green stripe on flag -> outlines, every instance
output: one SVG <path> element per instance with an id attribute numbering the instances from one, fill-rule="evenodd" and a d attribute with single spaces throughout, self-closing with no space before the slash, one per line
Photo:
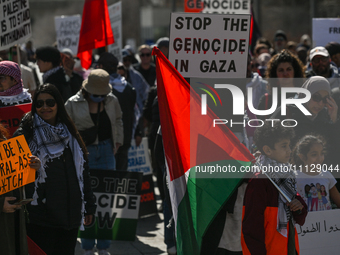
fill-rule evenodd
<path id="1" fill-rule="evenodd" d="M 187 191 L 184 197 L 180 203 L 178 208 L 177 241 L 178 255 L 196 254 L 200 254 L 201 243 L 205 232 L 212 221 L 237 187 L 241 181 L 245 173 L 238 172 L 229 174 L 224 172 L 216 174 L 199 173 L 195 171 L 196 167 L 190 169 L 189 177 L 187 183 Z M 223 161 L 211 162 L 203 166 L 211 166 L 217 164 L 221 166 L 234 166 L 238 171 L 243 166 L 250 166 L 251 162 L 247 162 L 232 160 L 225 160 Z"/>

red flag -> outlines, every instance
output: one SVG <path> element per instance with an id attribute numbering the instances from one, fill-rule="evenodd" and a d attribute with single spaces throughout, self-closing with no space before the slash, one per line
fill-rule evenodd
<path id="1" fill-rule="evenodd" d="M 86 70 L 90 67 L 92 59 L 92 50 L 98 48 L 106 46 L 114 43 L 114 38 L 111 26 L 107 4 L 107 0 L 85 0 L 84 8 L 83 9 L 82 22 L 79 39 L 78 52 L 77 56 L 81 60 L 81 64 Z"/>

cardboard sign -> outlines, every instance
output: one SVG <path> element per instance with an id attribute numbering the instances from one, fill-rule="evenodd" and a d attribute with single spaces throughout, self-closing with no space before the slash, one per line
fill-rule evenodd
<path id="1" fill-rule="evenodd" d="M 312 31 L 313 43 L 313 47 L 321 46 L 325 46 L 328 42 L 334 41 L 340 43 L 340 18 L 313 18 L 312 25 L 313 26 Z"/>
<path id="2" fill-rule="evenodd" d="M 0 121 L 3 126 L 9 131 L 10 135 L 11 136 L 12 136 L 19 126 L 21 119 L 25 113 L 30 112 L 31 110 L 31 103 L 27 103 L 29 104 L 23 104 L 5 107 L 1 107 L 0 109 L 0 113 L 1 119 Z"/>
<path id="3" fill-rule="evenodd" d="M 90 170 L 92 189 L 96 198 L 97 208 L 93 224 L 89 226 L 85 226 L 85 231 L 79 231 L 79 237 L 84 238 L 92 238 L 118 240 L 134 241 L 138 219 L 140 200 L 140 194 L 142 182 L 142 173 L 135 173 L 123 171 L 102 170 L 92 169 Z"/>
<path id="4" fill-rule="evenodd" d="M 336 208 L 335 210 L 308 212 L 305 223 L 303 226 L 296 225 L 296 227 L 299 239 L 300 251 L 300 255 L 308 255 L 331 254 L 338 254 L 340 247 L 340 210 Z"/>
<path id="5" fill-rule="evenodd" d="M 146 137 L 143 137 L 142 140 L 141 144 L 137 147 L 136 147 L 134 138 L 133 140 L 132 138 L 131 146 L 128 152 L 128 171 L 135 172 L 141 172 L 145 174 L 150 174 L 152 173 L 152 169 L 150 156 L 148 148 L 148 141 Z"/>
<path id="6" fill-rule="evenodd" d="M 81 19 L 80 15 L 75 15 L 73 16 L 56 16 L 55 19 L 55 24 L 56 36 L 58 48 L 61 52 L 64 48 L 67 48 L 71 49 L 74 55 L 76 55 L 78 51 L 79 36 L 81 25 Z"/>
<path id="7" fill-rule="evenodd" d="M 32 154 L 23 135 L 1 142 L 0 145 L 0 195 L 1 195 L 35 181 L 35 170 L 30 168 L 29 163 L 29 158 Z"/>
<path id="8" fill-rule="evenodd" d="M 30 21 L 30 17 L 29 0 L 8 0 L 6 1 L 0 1 L 0 25 L 1 29 L 0 38 L 0 50 L 5 50 L 17 44 L 21 44 L 28 40 L 32 35 L 31 25 Z"/>
<path id="9" fill-rule="evenodd" d="M 242 78 L 246 77 L 250 24 L 250 15 L 223 15 L 183 13 L 172 13 L 171 18 L 169 52 L 169 60 L 184 78 L 194 77 L 203 78 Z"/>
<path id="10" fill-rule="evenodd" d="M 205 1 L 199 0 L 185 0 L 184 3 L 184 8 L 185 12 L 197 12 L 208 13 L 231 14 L 250 14 L 251 12 L 251 5 L 250 0 L 203 0 Z"/>
<path id="11" fill-rule="evenodd" d="M 122 7 L 121 2 L 118 2 L 108 7 L 111 25 L 111 26 L 115 41 L 114 44 L 108 45 L 108 52 L 112 53 L 119 61 L 122 61 L 122 57 L 121 53 L 122 47 Z"/>

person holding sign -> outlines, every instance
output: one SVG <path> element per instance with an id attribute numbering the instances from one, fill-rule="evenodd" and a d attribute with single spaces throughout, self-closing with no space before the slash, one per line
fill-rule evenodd
<path id="1" fill-rule="evenodd" d="M 22 210 L 22 206 L 26 203 L 20 203 L 16 204 L 16 199 L 23 199 L 23 194 L 22 189 L 17 189 L 6 193 L 0 196 L 0 228 L 3 234 L 0 239 L 1 254 L 12 255 L 27 255 L 28 253 L 25 221 L 24 210 Z M 35 156 L 30 156 L 30 167 L 37 170 L 41 167 L 40 159 Z M 7 138 L 9 134 L 7 130 L 0 123 L 0 142 L 3 142 Z"/>
<path id="2" fill-rule="evenodd" d="M 87 149 L 76 128 L 65 109 L 63 99 L 57 88 L 51 84 L 43 84 L 36 92 L 34 96 L 31 111 L 24 116 L 15 135 L 24 135 L 32 153 L 37 155 L 41 161 L 41 166 L 37 172 L 35 182 L 26 186 L 26 193 L 28 197 L 32 197 L 33 201 L 27 207 L 29 214 L 29 224 L 27 224 L 27 235 L 47 254 L 61 254 L 74 255 L 79 226 L 82 231 L 85 225 L 91 224 L 96 209 L 95 198 L 92 191 L 87 161 Z"/>
<path id="3" fill-rule="evenodd" d="M 28 89 L 23 89 L 23 82 L 21 78 L 21 71 L 17 63 L 10 61 L 1 61 L 0 64 L 0 107 L 10 106 L 15 105 L 27 103 L 31 103 L 31 96 L 29 92 L 28 94 Z"/>

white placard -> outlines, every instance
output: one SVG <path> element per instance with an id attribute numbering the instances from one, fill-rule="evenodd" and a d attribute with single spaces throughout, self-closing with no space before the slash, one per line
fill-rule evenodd
<path id="1" fill-rule="evenodd" d="M 5 50 L 17 44 L 21 44 L 27 41 L 32 35 L 30 17 L 29 0 L 8 0 L 6 1 L 2 0 L 0 3 L 0 25 L 1 29 L 0 38 L 0 50 Z"/>
<path id="2" fill-rule="evenodd" d="M 245 78 L 246 76 L 250 25 L 250 15 L 228 15 L 212 14 L 190 13 L 172 13 L 171 18 L 169 52 L 169 57 L 170 61 L 181 74 L 185 78 L 189 77 L 208 78 Z"/>
<path id="3" fill-rule="evenodd" d="M 122 7 L 121 2 L 118 2 L 108 7 L 110 19 L 111 26 L 114 37 L 115 43 L 108 46 L 108 52 L 112 53 L 119 61 L 122 61 L 122 57 L 121 53 L 122 47 Z"/>
<path id="4" fill-rule="evenodd" d="M 128 152 L 128 171 L 135 172 L 142 172 L 145 174 L 144 175 L 152 173 L 152 169 L 149 151 L 148 146 L 148 141 L 146 137 L 143 137 L 142 140 L 141 144 L 137 147 L 135 143 L 135 139 L 132 139 L 131 146 Z"/>
<path id="5" fill-rule="evenodd" d="M 74 55 L 76 55 L 78 51 L 79 37 L 81 25 L 81 19 L 80 15 L 76 15 L 72 16 L 56 16 L 55 19 L 56 41 L 57 39 L 58 49 L 61 51 L 66 48 L 71 49 Z"/>
<path id="6" fill-rule="evenodd" d="M 209 13 L 230 14 L 250 14 L 251 12 L 251 5 L 250 0 L 206 0 L 202 1 L 190 0 L 185 0 L 185 12 L 197 12 L 200 8 L 202 13 Z"/>
<path id="7" fill-rule="evenodd" d="M 333 210 L 312 212 L 308 212 L 305 223 L 303 226 L 296 225 L 296 229 L 298 233 L 300 249 L 300 255 L 309 255 L 332 254 L 339 254 L 340 246 L 340 210 L 337 209 Z"/>
<path id="8" fill-rule="evenodd" d="M 324 46 L 328 43 L 332 41 L 334 41 L 340 43 L 340 18 L 313 18 L 312 27 L 313 25 L 313 47 L 320 46 Z"/>

